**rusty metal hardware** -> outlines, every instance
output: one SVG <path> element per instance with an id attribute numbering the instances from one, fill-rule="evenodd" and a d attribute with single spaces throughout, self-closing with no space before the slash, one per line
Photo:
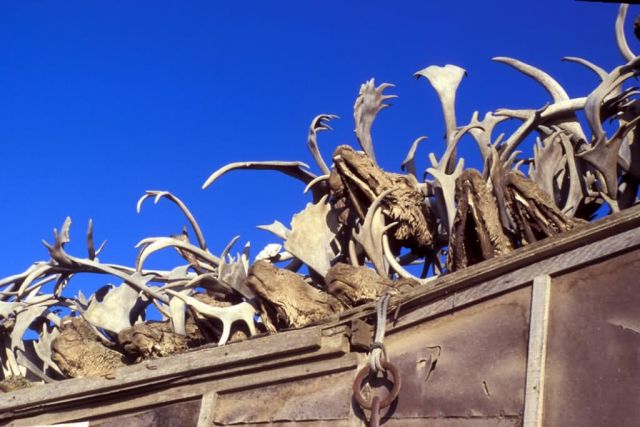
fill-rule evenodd
<path id="1" fill-rule="evenodd" d="M 380 400 L 378 396 L 374 396 L 372 400 L 372 406 L 370 420 L 370 427 L 378 427 L 380 423 Z"/>
<path id="2" fill-rule="evenodd" d="M 390 372 L 393 378 L 393 387 L 389 394 L 381 401 L 377 395 L 368 400 L 363 397 L 361 391 L 363 382 L 372 370 L 369 364 L 365 365 L 358 373 L 353 384 L 353 394 L 355 399 L 362 408 L 371 410 L 370 422 L 370 426 L 375 427 L 379 426 L 380 416 L 380 410 L 387 407 L 398 397 L 401 386 L 401 378 L 399 372 L 395 366 L 386 360 L 382 360 L 381 365 L 384 369 L 385 377 Z"/>
<path id="3" fill-rule="evenodd" d="M 373 326 L 360 319 L 356 319 L 351 322 L 350 341 L 352 350 L 366 351 L 370 349 L 373 339 Z"/>

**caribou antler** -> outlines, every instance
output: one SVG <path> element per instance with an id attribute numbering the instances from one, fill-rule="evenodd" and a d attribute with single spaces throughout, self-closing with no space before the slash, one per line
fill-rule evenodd
<path id="1" fill-rule="evenodd" d="M 384 101 L 398 97 L 395 95 L 383 95 L 383 91 L 387 88 L 395 86 L 392 84 L 384 83 L 376 87 L 374 79 L 370 79 L 360 87 L 359 95 L 355 101 L 354 110 L 355 131 L 359 144 L 367 155 L 376 163 L 371 134 L 371 127 L 378 113 L 383 109 L 390 106 Z"/>
<path id="2" fill-rule="evenodd" d="M 136 209 L 137 213 L 140 213 L 143 202 L 150 197 L 154 197 L 154 204 L 157 204 L 161 198 L 166 198 L 177 205 L 183 213 L 191 225 L 196 235 L 200 248 L 206 251 L 207 247 L 203 234 L 195 218 L 187 207 L 178 197 L 167 191 L 146 191 L 144 195 L 139 199 L 136 205 Z"/>
<path id="3" fill-rule="evenodd" d="M 628 45 L 624 31 L 624 26 L 628 9 L 628 4 L 620 4 L 619 10 L 615 24 L 616 39 L 619 50 L 621 54 L 626 61 L 632 61 L 636 56 L 631 50 Z"/>
<path id="4" fill-rule="evenodd" d="M 190 296 L 179 293 L 168 289 L 167 293 L 185 302 L 191 308 L 204 317 L 220 320 L 223 325 L 223 330 L 218 342 L 218 346 L 225 345 L 230 335 L 232 326 L 235 322 L 239 321 L 243 323 L 247 326 L 251 337 L 257 333 L 254 323 L 254 317 L 256 313 L 255 309 L 248 303 L 244 302 L 227 307 L 215 307 L 204 303 Z"/>
<path id="5" fill-rule="evenodd" d="M 413 76 L 417 78 L 422 77 L 426 78 L 435 90 L 441 103 L 446 127 L 446 133 L 447 149 L 456 143 L 454 142 L 457 126 L 455 108 L 455 102 L 457 90 L 463 78 L 467 74 L 465 69 L 454 65 L 447 64 L 443 67 L 433 65 L 418 71 Z M 449 159 L 445 166 L 444 172 L 451 173 L 455 169 L 456 157 L 454 148 Z"/>
<path id="6" fill-rule="evenodd" d="M 340 118 L 336 115 L 330 114 L 322 114 L 315 117 L 310 125 L 308 139 L 308 147 L 318 166 L 325 175 L 329 175 L 330 171 L 320 153 L 317 142 L 317 133 L 326 130 L 332 130 L 328 123 L 331 120 Z"/>

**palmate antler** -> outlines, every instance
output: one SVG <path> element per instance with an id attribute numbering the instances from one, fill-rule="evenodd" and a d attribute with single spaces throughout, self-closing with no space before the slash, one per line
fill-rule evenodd
<path id="1" fill-rule="evenodd" d="M 395 86 L 392 84 L 384 83 L 376 87 L 374 79 L 370 79 L 360 87 L 359 95 L 356 100 L 354 107 L 354 120 L 356 125 L 355 131 L 358 142 L 364 151 L 374 163 L 377 163 L 374 152 L 371 134 L 372 125 L 379 112 L 383 109 L 390 107 L 384 101 L 398 97 L 395 95 L 383 95 L 384 90 Z"/>

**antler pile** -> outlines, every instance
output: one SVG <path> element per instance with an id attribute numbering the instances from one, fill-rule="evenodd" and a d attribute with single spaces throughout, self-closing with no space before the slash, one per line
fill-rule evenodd
<path id="1" fill-rule="evenodd" d="M 65 251 L 71 221 L 67 219 L 51 244 L 46 244 L 51 260 L 35 263 L 23 273 L 0 280 L 0 358 L 5 389 L 23 383 L 19 379 L 53 381 L 66 376 L 101 375 L 125 363 L 165 355 L 207 342 L 224 345 L 230 337 L 239 338 L 317 322 L 347 308 L 374 300 L 384 292 L 396 293 L 427 283 L 433 276 L 477 263 L 571 228 L 592 218 L 606 204 L 613 213 L 636 203 L 640 177 L 639 115 L 638 90 L 625 84 L 640 73 L 640 58 L 632 54 L 621 31 L 628 6 L 622 5 L 616 25 L 617 44 L 626 62 L 608 72 L 582 58 L 564 58 L 592 69 L 602 82 L 584 97 L 572 98 L 549 74 L 513 58 L 493 58 L 538 81 L 551 96 L 550 104 L 526 110 L 499 109 L 486 113 L 481 121 L 476 111 L 467 124 L 459 127 L 455 112 L 455 97 L 466 70 L 452 65 L 427 67 L 414 75 L 428 79 L 441 100 L 446 130 L 446 147 L 441 157 L 429 153 L 430 166 L 420 178 L 414 160 L 423 137 L 415 139 L 401 167 L 407 174 L 386 172 L 377 165 L 371 131 L 374 120 L 392 96 L 383 94 L 390 84 L 375 85 L 373 79 L 362 85 L 354 107 L 355 133 L 362 152 L 347 146 L 336 147 L 329 167 L 319 151 L 317 137 L 338 116 L 323 114 L 311 121 L 307 144 L 321 174 L 316 176 L 303 162 L 246 162 L 229 164 L 213 173 L 203 184 L 204 189 L 232 169 L 276 170 L 303 182 L 314 200 L 292 218 L 290 228 L 277 221 L 262 227 L 283 241 L 265 246 L 251 266 L 248 245 L 235 258 L 229 255 L 236 238 L 217 256 L 210 252 L 196 220 L 181 200 L 166 191 L 149 191 L 138 201 L 138 212 L 146 198 L 168 199 L 181 209 L 196 236 L 197 244 L 191 243 L 186 230 L 175 236 L 143 239 L 134 268 L 103 263 L 97 259 L 104 246 L 94 250 L 92 223 L 87 234 L 87 258 L 75 257 Z M 107 274 L 123 282 L 118 286 L 106 285 L 89 297 L 64 295 L 70 279 L 78 273 Z M 167 271 L 144 270 L 144 263 L 153 253 L 168 248 L 175 248 L 187 263 Z M 464 168 L 464 159 L 458 156 L 457 146 L 467 133 L 475 140 L 483 162 L 482 172 Z M 494 130 L 509 117 L 523 122 L 509 137 L 494 137 Z M 144 322 L 145 313 L 152 304 L 161 312 L 163 322 Z M 532 158 L 524 157 L 519 148 L 535 134 Z M 609 136 L 602 125 L 607 120 L 617 121 L 617 127 Z M 37 340 L 24 339 L 28 329 L 39 335 Z M 583 125 L 576 113 L 583 109 L 587 121 Z M 415 264 L 422 268 L 421 274 L 412 274 Z M 519 169 L 528 163 L 527 175 Z"/>

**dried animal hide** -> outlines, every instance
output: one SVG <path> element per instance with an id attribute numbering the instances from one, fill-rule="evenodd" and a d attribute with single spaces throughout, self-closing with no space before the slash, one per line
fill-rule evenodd
<path id="1" fill-rule="evenodd" d="M 71 377 L 100 376 L 110 375 L 116 368 L 124 366 L 123 355 L 105 345 L 87 322 L 79 318 L 68 318 L 63 321 L 60 335 L 52 343 L 52 360 L 56 363 L 63 373 Z"/>
<path id="2" fill-rule="evenodd" d="M 505 187 L 504 191 L 506 206 L 517 227 L 516 238 L 522 246 L 571 229 L 585 221 L 575 218 L 571 218 L 563 214 L 557 207 L 549 195 L 538 187 L 536 183 L 517 172 L 508 172 L 504 178 Z"/>
<path id="3" fill-rule="evenodd" d="M 353 220 L 355 215 L 363 221 L 368 208 L 378 195 L 389 189 L 395 189 L 382 201 L 382 211 L 389 218 L 390 222 L 397 221 L 398 225 L 393 229 L 393 236 L 403 245 L 409 247 L 425 248 L 431 245 L 433 240 L 431 216 L 424 200 L 424 195 L 420 190 L 416 179 L 411 175 L 403 175 L 385 172 L 381 169 L 364 153 L 355 151 L 351 147 L 342 145 L 336 149 L 333 156 L 335 166 L 331 173 L 329 180 L 331 191 L 333 206 L 339 213 L 339 218 L 342 223 L 348 223 Z"/>
<path id="4" fill-rule="evenodd" d="M 456 197 L 458 204 L 453 224 L 449 245 L 449 253 L 447 261 L 447 267 L 449 271 L 454 271 L 495 256 L 507 253 L 513 250 L 513 245 L 503 230 L 501 225 L 497 203 L 491 190 L 477 170 L 469 169 L 464 171 L 456 181 Z"/>
<path id="5" fill-rule="evenodd" d="M 30 381 L 22 376 L 13 376 L 0 381 L 0 392 L 10 392 L 30 387 L 36 383 Z"/>
<path id="6" fill-rule="evenodd" d="M 261 312 L 263 321 L 272 323 L 278 329 L 290 327 L 299 328 L 320 320 L 339 312 L 344 308 L 336 298 L 306 283 L 301 276 L 288 270 L 280 269 L 266 261 L 258 261 L 249 269 L 248 285 L 263 301 Z"/>
<path id="7" fill-rule="evenodd" d="M 170 322 L 150 322 L 137 324 L 120 332 L 117 337 L 117 341 L 127 355 L 131 357 L 136 361 L 152 358 L 163 357 L 172 354 L 184 352 L 189 348 L 206 343 L 192 319 L 186 322 L 186 329 L 187 335 L 181 335 L 173 332 Z"/>
<path id="8" fill-rule="evenodd" d="M 417 281 L 410 279 L 402 279 L 395 281 L 382 277 L 374 271 L 366 267 L 349 265 L 350 264 L 336 263 L 328 272 L 325 278 L 327 285 L 327 291 L 334 296 L 346 306 L 351 307 L 371 302 L 376 300 L 385 293 L 398 294 L 411 289 L 419 284 Z"/>
<path id="9" fill-rule="evenodd" d="M 451 272 L 511 251 L 518 246 L 522 246 L 573 228 L 584 221 L 566 216 L 556 206 L 550 196 L 533 181 L 516 172 L 500 174 L 501 179 L 493 182 L 494 188 L 490 188 L 477 171 L 471 169 L 463 172 L 456 182 L 456 197 L 458 204 L 450 239 L 447 266 Z M 503 217 L 513 221 L 515 229 L 501 221 L 499 200 L 503 200 L 504 212 Z M 501 188 L 495 187 L 502 183 Z"/>

